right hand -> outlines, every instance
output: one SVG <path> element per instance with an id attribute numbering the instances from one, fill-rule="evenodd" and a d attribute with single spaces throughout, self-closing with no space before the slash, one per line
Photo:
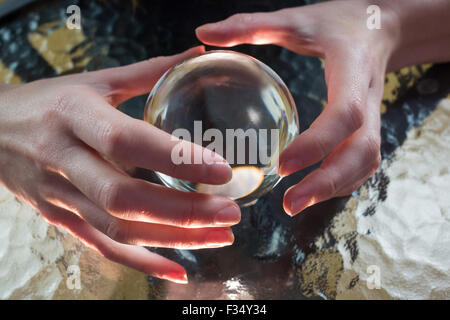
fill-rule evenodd
<path id="1" fill-rule="evenodd" d="M 286 191 L 283 204 L 286 212 L 292 216 L 317 203 L 336 197 L 349 195 L 366 181 L 377 169 L 381 161 L 380 148 L 380 116 L 379 107 L 383 93 L 386 70 L 391 71 L 408 65 L 429 62 L 450 61 L 450 18 L 450 0 L 423 1 L 419 0 L 399 0 L 395 1 L 375 0 L 349 0 L 345 1 L 326 1 L 322 3 L 267 12 L 238 14 L 222 21 L 201 26 L 196 31 L 198 39 L 208 45 L 230 47 L 242 44 L 269 44 L 278 45 L 300 54 L 324 57 L 325 67 L 325 77 L 328 94 L 328 104 L 319 117 L 280 154 L 278 173 L 282 176 L 286 176 L 324 160 L 319 168 L 314 170 L 298 183 Z M 367 8 L 376 4 L 380 9 L 381 29 L 367 28 Z"/>
<path id="2" fill-rule="evenodd" d="M 206 194 L 182 192 L 131 177 L 112 162 L 155 170 L 181 179 L 212 184 L 223 184 L 231 178 L 231 169 L 223 158 L 211 152 L 204 152 L 204 164 L 176 165 L 171 161 L 171 149 L 177 142 L 170 135 L 140 120 L 131 118 L 112 107 L 130 98 L 150 91 L 157 80 L 168 68 L 180 61 L 203 52 L 203 47 L 197 47 L 175 56 L 155 58 L 128 66 L 37 81 L 28 84 L 0 87 L 0 182 L 42 214 L 50 223 L 64 227 L 81 240 L 97 250 L 107 258 L 157 277 L 183 283 L 188 281 L 183 267 L 140 246 L 180 248 L 209 248 L 230 245 L 234 239 L 230 226 L 240 221 L 240 210 L 236 203 L 226 198 Z M 191 144 L 191 148 L 202 148 Z"/>
<path id="3" fill-rule="evenodd" d="M 286 213 L 292 217 L 308 207 L 331 198 L 350 194 L 371 176 L 380 165 L 380 117 L 379 106 L 382 96 L 385 71 L 393 44 L 394 19 L 386 11 L 383 30 L 369 30 L 366 25 L 368 1 L 355 0 L 353 1 L 333 1 L 270 12 L 251 13 L 234 15 L 223 21 L 201 26 L 196 31 L 199 40 L 208 45 L 229 47 L 241 44 L 272 44 L 281 46 L 300 54 L 323 57 L 325 62 L 325 75 L 328 97 L 328 105 L 307 130 L 303 132 L 280 154 L 278 173 L 284 177 L 311 166 L 323 160 L 321 166 L 310 173 L 296 185 L 290 187 L 285 193 L 283 204 Z"/>

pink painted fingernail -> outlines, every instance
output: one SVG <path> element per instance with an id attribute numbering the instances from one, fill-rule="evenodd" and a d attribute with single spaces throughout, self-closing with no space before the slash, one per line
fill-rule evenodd
<path id="1" fill-rule="evenodd" d="M 210 247 L 220 247 L 230 245 L 234 242 L 234 236 L 230 228 L 227 230 L 213 230 L 208 232 L 206 236 L 205 241 L 206 245 Z"/>
<path id="2" fill-rule="evenodd" d="M 207 168 L 206 176 L 208 177 L 210 185 L 211 184 L 223 184 L 231 180 L 232 178 L 232 170 L 228 163 L 226 162 L 214 162 L 216 163 L 209 164 Z"/>
<path id="3" fill-rule="evenodd" d="M 187 284 L 188 282 L 187 274 L 183 272 L 184 273 L 174 272 L 168 272 L 161 277 L 163 278 L 170 281 L 181 284 Z"/>
<path id="4" fill-rule="evenodd" d="M 289 210 L 288 214 L 292 216 L 294 216 L 303 210 L 310 205 L 311 199 L 311 197 L 309 196 L 299 196 L 301 197 L 297 197 L 292 200 L 288 209 Z"/>
<path id="5" fill-rule="evenodd" d="M 214 223 L 218 225 L 231 225 L 239 223 L 241 215 L 239 207 L 236 205 L 230 205 L 222 209 L 217 212 L 214 219 Z"/>
<path id="6" fill-rule="evenodd" d="M 284 177 L 296 171 L 300 167 L 300 163 L 298 159 L 292 159 L 280 163 L 278 170 L 278 174 L 282 177 Z"/>

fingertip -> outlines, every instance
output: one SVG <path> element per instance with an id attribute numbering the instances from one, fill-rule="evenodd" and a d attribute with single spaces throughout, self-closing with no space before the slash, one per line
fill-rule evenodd
<path id="1" fill-rule="evenodd" d="M 289 175 L 287 172 L 283 171 L 283 169 L 280 165 L 277 169 L 277 172 L 280 177 L 283 178 Z"/>
<path id="2" fill-rule="evenodd" d="M 301 170 L 306 167 L 302 160 L 298 155 L 285 153 L 280 156 L 279 163 L 277 169 L 277 171 L 280 176 L 280 177 L 284 177 L 288 176 L 297 171 Z M 288 151 L 287 149 L 283 152 Z"/>
<path id="3" fill-rule="evenodd" d="M 216 225 L 231 226 L 239 223 L 241 219 L 241 211 L 239 207 L 235 202 L 230 200 L 231 199 L 226 199 L 227 203 L 225 207 L 219 210 L 215 215 L 214 220 L 214 224 Z"/>
<path id="4" fill-rule="evenodd" d="M 315 198 L 309 195 L 305 194 L 301 194 L 297 189 L 298 185 L 294 185 L 289 188 L 285 193 L 283 201 L 283 207 L 285 211 L 289 216 L 293 217 L 308 207 L 315 203 Z"/>
<path id="5" fill-rule="evenodd" d="M 202 42 L 208 45 L 221 46 L 225 46 L 227 47 L 236 45 L 228 41 L 229 35 L 231 32 L 231 30 L 225 30 L 221 28 L 219 23 L 209 23 L 196 28 L 195 31 L 197 38 Z"/>
<path id="6" fill-rule="evenodd" d="M 201 40 L 203 39 L 201 39 L 204 33 L 208 31 L 209 27 L 212 24 L 205 24 L 200 26 L 195 29 L 195 33 L 198 39 Z"/>
<path id="7" fill-rule="evenodd" d="M 188 280 L 186 272 L 185 271 L 182 273 L 167 273 L 163 276 L 160 278 L 179 284 L 188 284 Z"/>
<path id="8" fill-rule="evenodd" d="M 196 56 L 201 54 L 205 52 L 205 47 L 204 45 L 200 45 L 188 49 L 181 53 L 180 54 L 181 57 L 187 57 L 185 58 Z"/>
<path id="9" fill-rule="evenodd" d="M 287 204 L 285 203 L 287 202 L 283 202 L 283 208 L 285 212 L 288 216 L 293 217 L 294 215 L 291 211 Z"/>
<path id="10" fill-rule="evenodd" d="M 283 208 L 286 214 L 291 217 L 293 216 L 293 214 L 290 207 L 290 202 L 289 198 L 290 190 L 296 186 L 291 186 L 285 191 L 283 199 Z"/>
<path id="11" fill-rule="evenodd" d="M 192 51 L 200 54 L 205 52 L 205 46 L 203 45 L 200 45 L 196 46 L 188 50 L 192 50 Z"/>
<path id="12" fill-rule="evenodd" d="M 207 165 L 207 178 L 211 184 L 224 184 L 228 182 L 232 179 L 232 170 L 228 163 L 226 162 L 219 162 Z"/>
<path id="13" fill-rule="evenodd" d="M 232 169 L 226 160 L 221 155 L 217 153 L 207 149 L 203 149 L 203 159 L 202 157 L 203 162 L 207 167 L 206 174 L 205 172 L 206 177 L 205 178 L 209 181 L 206 183 L 215 184 L 224 184 L 230 181 L 232 177 Z"/>
<path id="14" fill-rule="evenodd" d="M 182 266 L 172 261 L 169 262 L 172 262 L 172 266 L 167 268 L 169 269 L 164 271 L 161 275 L 156 275 L 156 277 L 176 283 L 181 284 L 186 284 L 188 283 L 188 279 L 186 271 Z"/>
<path id="15" fill-rule="evenodd" d="M 157 57 L 155 58 L 150 58 L 149 61 L 153 61 L 153 59 L 163 58 L 165 61 L 167 65 L 167 67 L 169 67 L 184 60 L 197 56 L 205 52 L 205 47 L 204 45 L 200 45 L 198 46 L 192 47 L 182 52 L 173 55 Z"/>
<path id="16" fill-rule="evenodd" d="M 217 25 L 217 23 L 209 23 L 200 26 L 195 29 L 196 36 L 201 40 L 205 36 L 210 32 L 215 30 Z"/>

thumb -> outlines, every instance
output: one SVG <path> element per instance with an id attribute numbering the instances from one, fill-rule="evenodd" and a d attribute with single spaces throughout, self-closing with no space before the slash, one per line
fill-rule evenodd
<path id="1" fill-rule="evenodd" d="M 196 28 L 196 34 L 199 40 L 208 45 L 231 47 L 240 44 L 279 44 L 288 33 L 290 27 L 292 27 L 289 16 L 284 9 L 279 11 L 259 13 L 243 14 L 236 14 L 220 22 L 207 24 Z"/>
<path id="2" fill-rule="evenodd" d="M 170 67 L 188 58 L 196 56 L 204 52 L 204 46 L 197 46 L 175 55 L 169 56 L 164 56 L 153 58 L 126 66 L 111 68 L 93 72 L 85 73 L 85 77 L 87 83 L 92 85 L 102 95 L 112 100 L 111 104 L 116 105 L 132 97 L 150 92 L 157 81 Z"/>

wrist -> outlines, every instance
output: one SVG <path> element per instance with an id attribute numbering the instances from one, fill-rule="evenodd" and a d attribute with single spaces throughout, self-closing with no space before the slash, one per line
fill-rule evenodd
<path id="1" fill-rule="evenodd" d="M 379 0 L 375 3 L 380 6 L 382 19 L 382 22 L 386 22 L 386 34 L 388 34 L 392 42 L 388 65 L 388 71 L 397 70 L 405 66 L 424 63 L 442 62 L 450 60 L 450 21 L 447 16 L 450 14 L 450 1 L 446 0 L 432 0 L 428 1 L 418 0 L 397 0 L 393 1 Z"/>

